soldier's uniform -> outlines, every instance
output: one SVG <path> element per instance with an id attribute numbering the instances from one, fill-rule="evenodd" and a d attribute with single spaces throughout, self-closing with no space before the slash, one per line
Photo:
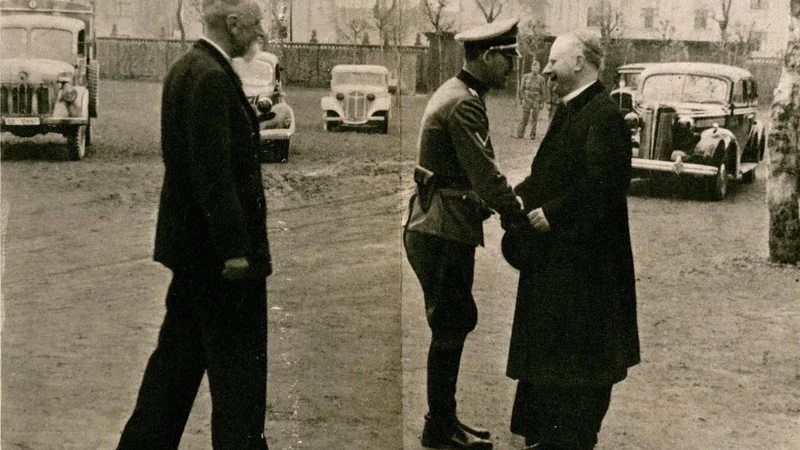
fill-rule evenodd
<path id="1" fill-rule="evenodd" d="M 535 139 L 539 113 L 543 106 L 547 92 L 547 83 L 543 76 L 537 72 L 532 71 L 523 75 L 520 86 L 519 99 L 521 103 L 521 119 L 515 134 L 515 138 L 521 138 L 524 134 L 530 118 L 532 122 L 530 134 L 530 139 Z"/>
<path id="2" fill-rule="evenodd" d="M 527 222 L 511 187 L 496 166 L 484 98 L 488 88 L 466 70 L 461 70 L 455 77 L 448 80 L 431 96 L 423 115 L 418 144 L 419 156 L 415 177 L 417 191 L 410 200 L 405 225 L 404 242 L 408 259 L 420 282 L 424 293 L 427 320 L 432 332 L 432 340 L 428 356 L 427 392 L 429 409 L 422 438 L 423 445 L 438 448 L 491 449 L 488 431 L 468 428 L 456 419 L 455 391 L 464 339 L 477 325 L 477 308 L 471 292 L 473 279 L 475 247 L 484 243 L 482 224 L 494 211 L 499 212 L 503 221 Z M 515 50 L 517 26 L 515 21 L 500 21 L 455 36 L 467 45 L 479 45 L 483 48 Z M 466 433 L 483 438 L 480 442 L 451 447 L 448 440 L 455 433 Z"/>

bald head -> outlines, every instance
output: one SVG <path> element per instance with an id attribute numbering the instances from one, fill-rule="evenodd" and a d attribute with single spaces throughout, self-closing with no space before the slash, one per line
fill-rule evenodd
<path id="1" fill-rule="evenodd" d="M 544 75 L 552 81 L 556 93 L 563 96 L 583 85 L 596 81 L 603 61 L 603 54 L 599 39 L 596 35 L 589 30 L 580 29 L 558 36 L 552 45 L 548 63 L 543 71 Z"/>
<path id="2" fill-rule="evenodd" d="M 224 27 L 229 15 L 243 16 L 244 17 L 249 16 L 261 18 L 261 14 L 260 9 L 257 3 L 251 0 L 203 0 L 203 21 L 205 25 L 213 28 Z"/>
<path id="3" fill-rule="evenodd" d="M 258 4 L 252 0 L 203 0 L 203 12 L 204 32 L 206 36 L 217 44 L 231 57 L 243 56 L 254 46 L 259 46 L 265 35 L 265 31 L 262 22 L 262 13 Z"/>

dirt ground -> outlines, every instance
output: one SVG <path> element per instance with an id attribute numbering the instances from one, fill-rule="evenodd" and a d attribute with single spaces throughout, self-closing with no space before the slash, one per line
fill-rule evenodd
<path id="1" fill-rule="evenodd" d="M 169 272 L 151 260 L 155 216 L 163 171 L 158 149 L 159 84 L 137 82 L 101 83 L 101 117 L 96 123 L 94 152 L 82 162 L 61 162 L 60 138 L 48 136 L 33 143 L 3 136 L 2 186 L 2 449 L 112 449 L 134 403 L 145 362 L 153 348 L 163 314 Z M 290 90 L 288 99 L 295 109 L 299 126 L 288 163 L 263 165 L 270 209 L 269 234 L 277 271 L 269 280 L 269 338 L 268 439 L 272 449 L 417 449 L 425 407 L 424 365 L 429 336 L 424 320 L 421 292 L 400 248 L 400 223 L 404 201 L 410 191 L 418 123 L 426 97 L 406 97 L 395 111 L 389 135 L 322 132 L 319 104 L 322 91 Z M 637 275 L 643 360 L 615 390 L 598 449 L 800 449 L 800 269 L 766 263 L 767 223 L 763 166 L 755 185 L 735 185 L 727 200 L 715 204 L 698 199 L 682 184 L 635 182 L 629 198 Z M 507 431 L 514 385 L 504 374 L 517 274 L 501 258 L 498 246 L 501 230 L 495 218 L 487 222 L 487 247 L 478 251 L 475 290 L 481 321 L 467 343 L 459 391 L 459 409 L 464 420 L 492 428 L 496 450 L 519 448 L 520 442 Z M 535 146 L 509 137 L 516 114 L 510 98 L 491 98 L 489 104 L 499 162 L 513 181 L 522 179 Z M 181 449 L 210 449 L 210 400 L 204 384 L 186 429 Z"/>

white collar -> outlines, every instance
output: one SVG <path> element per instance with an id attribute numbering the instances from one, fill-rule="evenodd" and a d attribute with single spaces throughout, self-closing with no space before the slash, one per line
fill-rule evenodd
<path id="1" fill-rule="evenodd" d="M 218 51 L 219 51 L 222 56 L 229 62 L 231 62 L 231 59 L 229 55 L 216 43 L 212 40 L 206 36 L 201 36 L 200 39 L 205 41 L 208 43 Z"/>
<path id="2" fill-rule="evenodd" d="M 594 81 L 591 82 L 580 87 L 574 90 L 562 97 L 562 100 L 564 104 L 565 104 L 579 95 L 584 91 L 590 86 L 596 82 Z"/>

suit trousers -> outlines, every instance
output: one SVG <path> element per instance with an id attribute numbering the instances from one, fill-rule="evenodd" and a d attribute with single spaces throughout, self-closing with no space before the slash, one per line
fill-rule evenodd
<path id="1" fill-rule="evenodd" d="M 118 449 L 177 449 L 203 375 L 207 373 L 212 405 L 211 427 L 213 449 L 267 450 L 264 434 L 266 414 L 267 316 L 265 279 L 225 280 L 218 275 L 177 272 L 173 277 L 166 299 L 166 314 L 159 334 L 158 343 L 147 364 L 134 411 L 123 431 Z"/>
<path id="2" fill-rule="evenodd" d="M 456 387 L 464 341 L 477 324 L 477 307 L 471 292 L 474 274 L 474 246 L 432 235 L 407 230 L 404 234 L 404 242 L 408 259 L 421 284 L 424 296 L 427 322 L 432 332 L 432 338 L 427 361 L 427 388 L 429 416 L 436 423 L 441 423 L 443 427 L 453 427 L 456 413 Z M 447 430 L 442 432 L 449 435 Z"/>

